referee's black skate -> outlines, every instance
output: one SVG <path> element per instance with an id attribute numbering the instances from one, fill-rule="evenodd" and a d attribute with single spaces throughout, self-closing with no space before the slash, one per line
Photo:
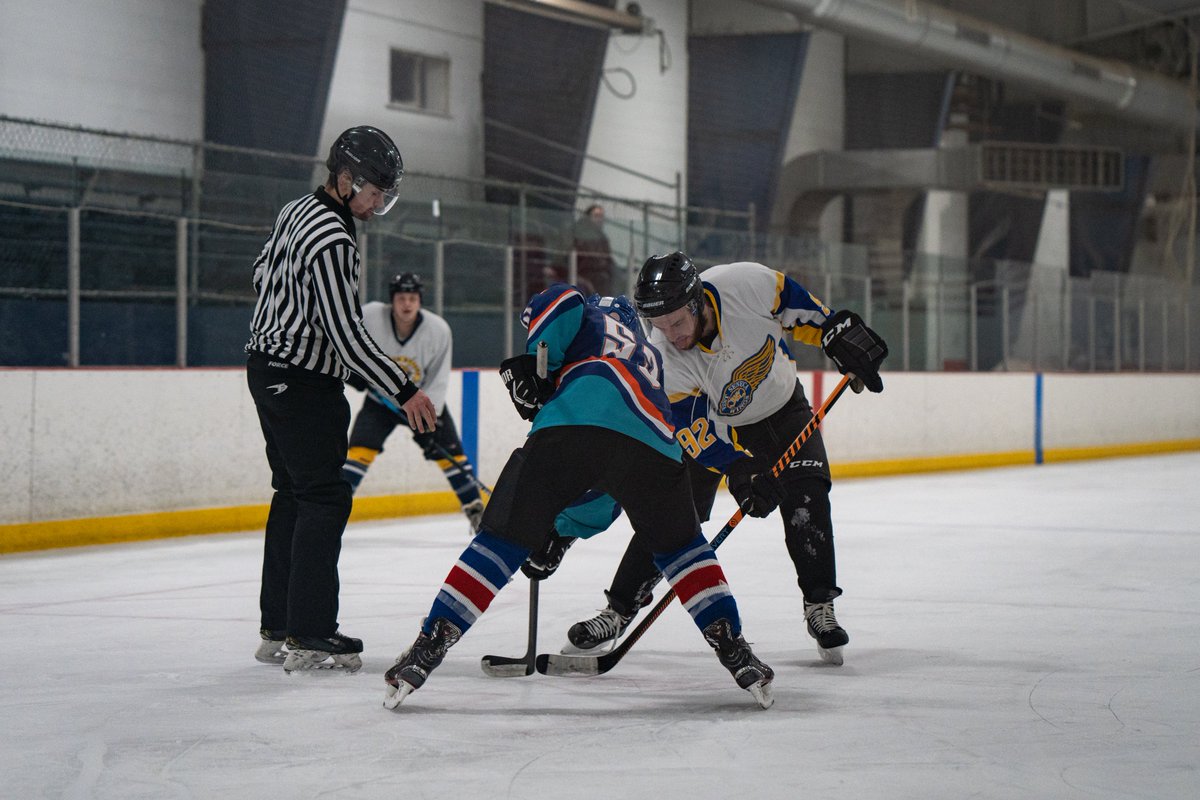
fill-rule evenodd
<path id="1" fill-rule="evenodd" d="M 818 651 L 824 662 L 839 666 L 843 664 L 842 648 L 850 641 L 847 632 L 839 625 L 835 616 L 832 602 L 812 603 L 804 601 L 804 611 L 809 635 L 816 640 Z"/>
<path id="2" fill-rule="evenodd" d="M 386 689 L 384 704 L 386 708 L 393 709 L 400 705 L 406 696 L 422 687 L 431 672 L 441 664 L 449 648 L 461 638 L 461 630 L 446 618 L 438 618 L 433 621 L 430 634 L 420 633 L 414 643 L 397 658 L 395 665 L 385 673 Z"/>
<path id="3" fill-rule="evenodd" d="M 769 708 L 773 703 L 771 685 L 774 675 L 773 670 L 754 655 L 749 645 L 741 634 L 733 635 L 731 622 L 725 618 L 721 618 L 708 625 L 703 631 L 704 638 L 713 648 L 722 665 L 727 668 L 740 687 L 749 691 L 762 708 Z"/>
<path id="4" fill-rule="evenodd" d="M 263 664 L 281 665 L 285 662 L 287 653 L 284 648 L 286 637 L 286 631 L 280 630 L 272 630 L 264 628 L 260 630 L 261 642 L 255 653 L 255 659 Z"/>
<path id="5" fill-rule="evenodd" d="M 286 642 L 288 652 L 283 664 L 284 671 L 288 673 L 318 669 L 339 669 L 349 673 L 357 672 L 362 666 L 360 655 L 363 649 L 361 640 L 336 632 L 328 637 L 288 636 Z"/>

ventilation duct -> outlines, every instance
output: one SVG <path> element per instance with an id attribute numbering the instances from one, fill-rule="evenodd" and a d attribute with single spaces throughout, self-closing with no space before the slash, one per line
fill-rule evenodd
<path id="1" fill-rule="evenodd" d="M 1089 103 L 1145 123 L 1191 132 L 1197 121 L 1196 103 L 1189 88 L 1181 82 L 1137 70 L 1120 62 L 1095 58 L 917 0 L 751 0 L 757 4 L 786 11 L 809 23 L 853 37 L 870 39 L 913 52 L 922 53 L 978 74 L 1035 87 L 1050 95 Z"/>

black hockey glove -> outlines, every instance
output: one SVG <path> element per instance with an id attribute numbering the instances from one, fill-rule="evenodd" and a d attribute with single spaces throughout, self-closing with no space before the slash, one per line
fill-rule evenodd
<path id="1" fill-rule="evenodd" d="M 873 393 L 882 392 L 883 384 L 879 374 L 879 366 L 888 354 L 888 348 L 883 339 L 864 323 L 857 314 L 844 310 L 837 312 L 822 325 L 822 346 L 827 356 L 833 360 L 841 374 L 853 373 L 856 379 L 850 386 L 857 393 L 861 392 L 864 386 Z"/>
<path id="2" fill-rule="evenodd" d="M 567 550 L 577 541 L 576 537 L 566 537 L 560 536 L 555 532 L 551 532 L 547 540 L 540 549 L 532 553 L 521 566 L 522 573 L 532 580 L 543 580 L 549 577 L 557 570 Z"/>
<path id="3" fill-rule="evenodd" d="M 536 372 L 536 357 L 532 354 L 523 354 L 504 360 L 500 366 L 500 374 L 515 408 L 523 419 L 531 422 L 555 390 L 554 383 L 549 379 L 539 377 Z"/>
<path id="4" fill-rule="evenodd" d="M 768 516 L 779 504 L 784 497 L 784 490 L 779 480 L 770 471 L 753 474 L 744 469 L 732 471 L 728 477 L 729 488 L 742 511 L 750 516 L 760 518 Z"/>

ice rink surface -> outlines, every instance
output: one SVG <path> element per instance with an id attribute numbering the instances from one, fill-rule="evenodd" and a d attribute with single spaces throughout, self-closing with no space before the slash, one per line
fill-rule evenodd
<path id="1" fill-rule="evenodd" d="M 774 708 L 763 711 L 732 682 L 678 604 L 665 613 L 612 672 L 595 678 L 487 678 L 478 667 L 482 654 L 522 655 L 526 642 L 528 583 L 519 575 L 426 683 L 395 712 L 382 709 L 383 673 L 411 639 L 451 564 L 469 539 L 459 514 L 350 526 L 342 555 L 342 629 L 366 642 L 362 672 L 294 675 L 255 662 L 261 535 L 253 532 L 0 557 L 0 629 L 8 654 L 0 685 L 0 796 L 7 798 L 687 798 L 1200 798 L 1200 453 L 839 482 L 832 494 L 842 597 L 837 615 L 852 637 L 842 668 L 821 664 L 802 623 L 801 602 L 777 517 L 743 522 L 718 552 L 741 608 L 747 637 L 776 672 Z M 610 532 L 573 548 L 559 572 L 542 586 L 539 651 L 558 650 L 572 621 L 594 614 L 630 533 L 623 517 Z M 723 493 L 705 533 L 714 535 L 735 507 Z"/>

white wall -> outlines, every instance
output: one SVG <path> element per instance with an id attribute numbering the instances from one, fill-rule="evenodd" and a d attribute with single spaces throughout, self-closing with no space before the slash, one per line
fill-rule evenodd
<path id="1" fill-rule="evenodd" d="M 357 124 L 371 124 L 389 133 L 396 142 L 408 169 L 421 172 L 482 177 L 483 123 L 481 78 L 483 69 L 483 0 L 349 0 L 337 54 L 319 150 L 325 150 L 340 132 Z M 450 59 L 449 114 L 445 116 L 389 107 L 390 52 L 394 49 Z"/>
<path id="2" fill-rule="evenodd" d="M 270 500 L 270 478 L 257 419 L 241 369 L 2 369 L 0 379 L 0 524 L 261 504 Z M 834 466 L 896 460 L 1034 452 L 1036 378 L 1034 374 L 887 373 L 882 395 L 846 393 L 827 418 L 822 431 Z M 1046 375 L 1044 382 L 1044 445 L 1046 449 L 1109 446 L 1200 439 L 1200 375 L 1141 375 Z M 480 372 L 480 476 L 492 486 L 512 449 L 520 446 L 528 429 L 513 409 L 494 369 Z M 398 429 L 360 487 L 360 496 L 449 491 L 441 472 Z M 448 406 L 461 421 L 460 372 L 452 382 Z M 831 392 L 839 376 L 822 372 L 823 391 Z M 800 376 L 811 393 L 814 375 L 804 371 Z M 351 406 L 357 411 L 362 395 L 350 391 Z"/>
<path id="3" fill-rule="evenodd" d="M 681 197 L 686 201 L 688 56 L 687 45 L 688 25 L 687 4 L 673 0 L 646 0 L 640 3 L 643 16 L 651 18 L 663 35 L 611 34 L 603 67 L 608 86 L 602 81 L 597 97 L 587 149 L 588 155 L 601 158 L 666 182 L 675 182 L 677 172 L 683 178 Z M 631 197 L 671 205 L 677 201 L 675 191 L 629 175 L 593 161 L 585 161 L 580 184 L 591 191 L 622 197 Z M 618 222 L 627 209 L 609 210 Z"/>
<path id="4" fill-rule="evenodd" d="M 200 40 L 202 0 L 5 0 L 0 21 L 0 111 L 12 116 L 190 140 L 203 139 L 204 63 Z"/>

